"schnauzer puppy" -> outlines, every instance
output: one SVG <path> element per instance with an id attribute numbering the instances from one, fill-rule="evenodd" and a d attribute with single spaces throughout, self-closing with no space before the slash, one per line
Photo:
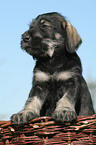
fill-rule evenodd
<path id="1" fill-rule="evenodd" d="M 41 15 L 38 16 L 31 24 L 29 30 L 25 32 L 22 36 L 21 46 L 23 50 L 24 50 L 31 55 L 36 59 L 36 65 L 34 69 L 33 83 L 31 91 L 30 91 L 28 100 L 26 102 L 24 109 L 19 112 L 20 113 L 14 114 L 12 116 L 10 120 L 16 124 L 21 124 L 26 123 L 32 119 L 41 116 L 50 116 L 54 119 L 58 121 L 71 121 L 76 119 L 77 115 L 85 115 L 85 116 L 94 114 L 94 111 L 90 94 L 86 83 L 83 77 L 82 76 L 82 68 L 80 60 L 78 56 L 75 51 L 78 48 L 82 41 L 79 35 L 76 30 L 71 24 L 70 22 L 66 20 L 63 16 L 58 13 L 54 12 L 55 13 L 48 13 Z"/>

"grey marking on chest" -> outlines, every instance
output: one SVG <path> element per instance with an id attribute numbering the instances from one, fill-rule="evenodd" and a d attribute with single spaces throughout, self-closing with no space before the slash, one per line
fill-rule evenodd
<path id="1" fill-rule="evenodd" d="M 72 78 L 75 73 L 71 72 L 71 70 L 67 71 L 58 72 L 57 74 L 57 72 L 52 75 L 51 75 L 48 73 L 42 72 L 44 71 L 37 70 L 34 75 L 36 81 L 42 82 L 46 82 L 50 80 L 50 79 L 54 79 L 58 81 L 63 80 L 61 81 L 66 80 L 67 80 L 71 78 Z"/>

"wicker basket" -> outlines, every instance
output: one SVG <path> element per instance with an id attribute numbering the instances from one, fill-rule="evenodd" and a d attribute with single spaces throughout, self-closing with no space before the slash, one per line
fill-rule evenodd
<path id="1" fill-rule="evenodd" d="M 55 122 L 51 117 L 41 117 L 34 119 L 29 122 L 29 124 L 19 125 L 15 125 L 9 121 L 0 121 L 0 145 L 21 145 L 25 144 L 36 145 L 74 145 L 91 145 L 96 144 L 96 113 L 95 115 L 86 117 L 84 116 L 80 116 L 78 117 L 76 122 L 66 123 Z"/>

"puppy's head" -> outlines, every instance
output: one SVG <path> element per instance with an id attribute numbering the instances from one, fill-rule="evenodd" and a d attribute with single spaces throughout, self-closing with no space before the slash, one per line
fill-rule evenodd
<path id="1" fill-rule="evenodd" d="M 69 53 L 73 53 L 78 47 L 81 43 L 82 42 L 81 39 L 76 30 L 70 23 L 71 22 L 66 21 L 64 17 L 57 13 L 46 13 L 48 14 L 39 15 L 30 25 L 30 26 L 29 30 L 25 32 L 22 36 L 21 47 L 25 50 L 35 58 L 46 57 L 51 57 L 56 54 L 60 52 L 64 52 L 66 49 Z"/>

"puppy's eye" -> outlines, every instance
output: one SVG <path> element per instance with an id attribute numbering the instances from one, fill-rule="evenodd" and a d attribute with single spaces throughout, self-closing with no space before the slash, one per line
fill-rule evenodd
<path id="1" fill-rule="evenodd" d="M 46 24 L 43 24 L 42 27 L 46 28 L 47 27 L 51 28 L 51 26 Z"/>
<path id="2" fill-rule="evenodd" d="M 43 28 L 52 28 L 51 24 L 47 21 L 43 21 L 45 22 L 41 23 Z"/>

